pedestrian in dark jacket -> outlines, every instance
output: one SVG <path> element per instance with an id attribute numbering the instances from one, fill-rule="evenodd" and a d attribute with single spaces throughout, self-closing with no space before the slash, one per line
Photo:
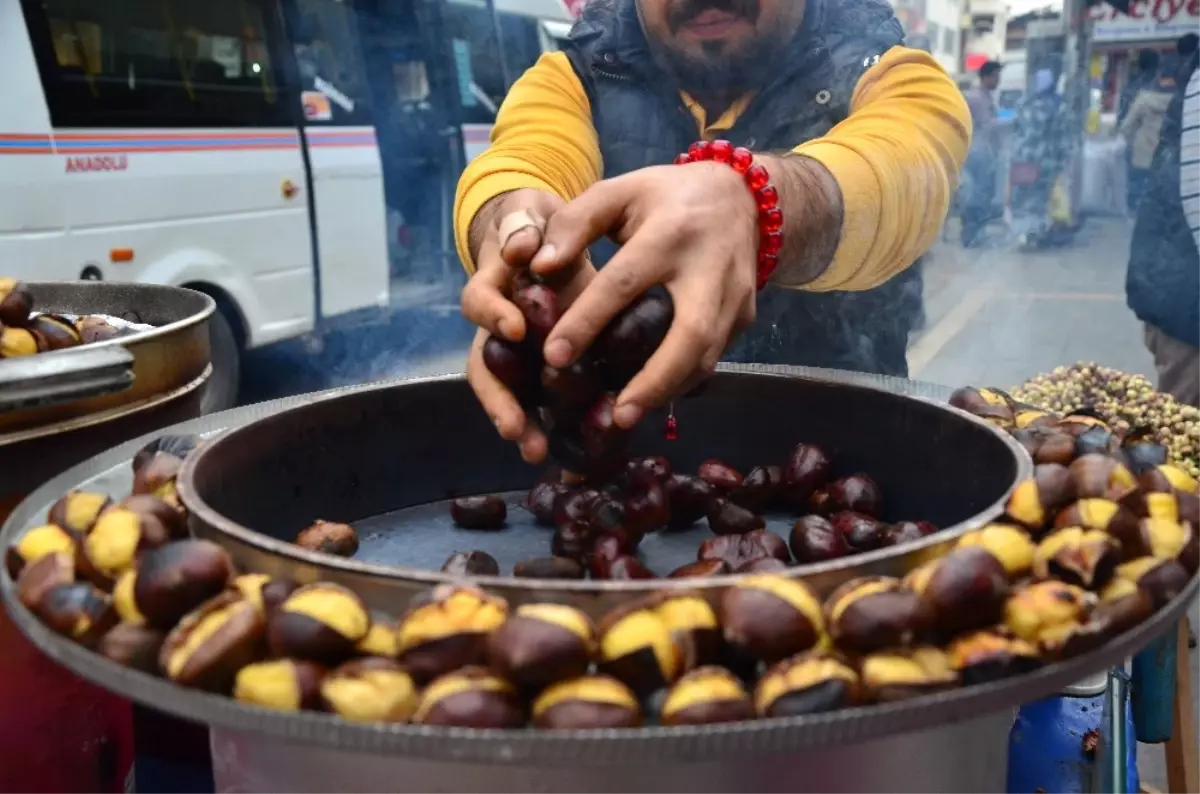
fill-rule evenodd
<path id="1" fill-rule="evenodd" d="M 1185 87 L 1197 66 L 1198 54 L 1193 51 L 1186 59 L 1177 80 L 1178 86 L 1166 112 L 1159 143 L 1152 163 L 1148 190 L 1139 208 L 1133 235 L 1126 287 L 1128 304 L 1145 326 L 1145 343 L 1154 355 L 1160 390 L 1185 403 L 1200 406 L 1200 258 L 1185 215 L 1180 195 L 1180 147 Z"/>

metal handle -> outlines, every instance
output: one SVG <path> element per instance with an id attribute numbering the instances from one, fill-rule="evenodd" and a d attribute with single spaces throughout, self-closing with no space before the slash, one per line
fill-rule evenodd
<path id="1" fill-rule="evenodd" d="M 0 412 L 50 405 L 123 391 L 131 386 L 134 380 L 133 368 L 134 356 L 121 345 L 87 346 L 39 355 L 0 361 Z"/>

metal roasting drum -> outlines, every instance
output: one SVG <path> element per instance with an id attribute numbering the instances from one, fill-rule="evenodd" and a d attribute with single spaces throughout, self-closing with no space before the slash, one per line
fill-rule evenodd
<path id="1" fill-rule="evenodd" d="M 11 580 L 0 572 L 0 595 L 19 628 L 52 659 L 121 695 L 210 727 L 217 791 L 997 791 L 1004 787 L 1008 733 L 1015 708 L 1116 664 L 1178 621 L 1197 592 L 1197 579 L 1151 619 L 1092 653 L 1048 666 L 1030 674 L 900 702 L 809 716 L 690 728 L 647 728 L 574 732 L 494 731 L 351 723 L 320 713 L 283 714 L 182 687 L 110 662 L 49 630 L 19 604 Z M 357 387 L 263 403 L 183 423 L 166 432 L 210 434 L 231 430 L 189 460 L 180 489 L 193 511 L 193 530 L 223 542 L 242 567 L 306 581 L 323 578 L 346 582 L 388 612 L 400 611 L 411 593 L 435 580 L 441 549 L 419 538 L 447 531 L 414 506 L 456 493 L 515 490 L 528 486 L 537 474 L 496 436 L 459 376 Z M 725 367 L 705 395 L 676 406 L 682 436 L 668 451 L 681 470 L 713 455 L 737 465 L 775 460 L 800 438 L 828 445 L 840 468 L 864 468 L 879 480 L 892 513 L 931 518 L 953 536 L 994 516 L 1013 483 L 1030 472 L 1030 461 L 1008 438 L 963 413 L 939 404 L 949 390 L 906 381 L 798 368 Z M 153 434 L 120 446 L 64 473 L 26 498 L 0 532 L 4 546 L 38 522 L 63 491 L 84 487 L 120 496 L 131 487 L 131 457 Z M 379 558 L 343 560 L 308 553 L 282 541 L 316 517 L 356 521 L 381 533 L 359 551 Z M 517 600 L 551 588 L 594 609 L 664 583 L 500 581 L 492 589 Z M 844 564 L 795 570 L 822 589 L 864 570 L 900 572 L 918 561 L 920 552 L 904 550 L 853 557 Z M 665 449 L 652 421 L 637 441 L 642 450 Z M 495 536 L 518 542 L 527 530 L 518 524 Z M 266 531 L 261 537 L 238 523 Z"/>

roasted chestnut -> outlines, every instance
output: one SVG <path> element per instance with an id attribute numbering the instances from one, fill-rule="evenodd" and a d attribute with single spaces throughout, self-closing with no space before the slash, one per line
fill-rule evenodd
<path id="1" fill-rule="evenodd" d="M 715 498 L 710 502 L 707 513 L 708 523 L 713 533 L 717 535 L 727 535 L 742 534 L 765 528 L 765 522 L 763 517 L 744 508 L 725 498 Z"/>
<path id="2" fill-rule="evenodd" d="M 646 697 L 675 681 L 683 671 L 687 660 L 686 649 L 652 601 L 641 601 L 619 606 L 605 615 L 598 628 L 599 645 L 598 664 L 600 672 L 613 676 L 628 686 L 640 697 Z"/>
<path id="3" fill-rule="evenodd" d="M 742 535 L 725 535 L 708 539 L 702 543 L 698 552 L 698 560 L 722 560 L 731 568 L 735 569 L 755 560 L 766 558 L 773 558 L 785 563 L 790 560 L 787 547 L 783 540 L 767 529 L 758 529 Z"/>
<path id="4" fill-rule="evenodd" d="M 401 621 L 398 633 L 398 659 L 420 684 L 460 667 L 483 663 L 486 657 L 488 636 L 508 618 L 508 605 L 504 600 L 490 595 L 476 588 L 463 585 L 438 585 L 423 599 L 415 603 Z"/>
<path id="5" fill-rule="evenodd" d="M 105 341 L 125 335 L 126 331 L 111 324 L 103 317 L 96 315 L 87 315 L 79 318 L 76 322 L 76 327 L 84 344 L 91 344 Z"/>
<path id="6" fill-rule="evenodd" d="M 1086 530 L 1080 527 L 1069 527 L 1051 532 L 1037 547 L 1033 561 L 1033 573 L 1040 579 L 1053 578 L 1088 589 L 1100 589 L 1111 578 L 1120 559 L 1120 550 L 1116 539 L 1101 530 Z"/>
<path id="7" fill-rule="evenodd" d="M 615 316 L 600 334 L 595 343 L 595 349 L 601 361 L 611 388 L 621 388 L 640 371 L 664 339 L 673 319 L 673 303 L 668 293 L 656 291 L 641 295 Z"/>
<path id="8" fill-rule="evenodd" d="M 636 557 L 627 555 L 616 558 L 604 568 L 604 574 L 603 578 L 616 581 L 633 580 L 642 580 L 658 578 L 656 574 Z"/>
<path id="9" fill-rule="evenodd" d="M 6 551 L 6 568 L 11 578 L 16 580 L 25 566 L 48 554 L 62 552 L 74 555 L 76 551 L 76 545 L 70 534 L 58 525 L 46 524 L 29 529 L 13 544 Z"/>
<path id="10" fill-rule="evenodd" d="M 363 656 L 394 659 L 398 653 L 398 639 L 396 626 L 384 620 L 372 619 L 370 627 L 365 635 L 355 646 L 356 653 Z"/>
<path id="11" fill-rule="evenodd" d="M 7 326 L 25 326 L 29 321 L 34 305 L 33 295 L 25 285 L 13 278 L 0 278 L 0 324 Z"/>
<path id="12" fill-rule="evenodd" d="M 860 681 L 857 672 L 838 656 L 824 651 L 801 654 L 781 661 L 768 669 L 758 681 L 754 694 L 755 709 L 758 715 L 765 718 L 799 716 L 836 710 L 856 705 L 861 699 Z"/>
<path id="13" fill-rule="evenodd" d="M 1004 606 L 1009 590 L 1007 573 L 1002 563 L 990 552 L 978 545 L 957 548 L 940 558 L 925 564 L 909 573 L 904 580 L 905 585 L 919 594 L 930 611 L 933 629 L 946 637 L 975 629 L 985 628 L 998 622 L 1003 614 Z"/>
<path id="14" fill-rule="evenodd" d="M 160 651 L 159 666 L 167 677 L 179 684 L 226 693 L 232 685 L 237 671 L 261 658 L 264 652 L 263 641 L 266 627 L 263 613 L 238 593 L 227 590 L 186 615 L 168 634 Z"/>
<path id="15" fill-rule="evenodd" d="M 48 591 L 56 587 L 73 583 L 75 579 L 75 557 L 68 552 L 54 552 L 42 556 L 25 566 L 17 580 L 16 587 L 18 598 L 27 609 L 33 611 Z"/>
<path id="16" fill-rule="evenodd" d="M 946 650 L 952 669 L 958 673 L 964 685 L 970 686 L 1032 671 L 1042 664 L 1037 648 L 1031 643 L 1019 638 L 1011 637 L 994 630 L 982 630 L 963 635 L 951 641 Z"/>
<path id="17" fill-rule="evenodd" d="M 411 721 L 418 724 L 465 727 L 480 729 L 510 729 L 524 726 L 526 719 L 525 714 L 511 685 L 484 668 L 478 667 L 466 667 L 437 678 L 424 689 Z"/>
<path id="18" fill-rule="evenodd" d="M 187 514 L 185 510 L 171 504 L 158 497 L 148 494 L 135 494 L 122 499 L 116 506 L 138 514 L 151 516 L 159 521 L 167 531 L 172 539 L 185 539 L 189 536 L 187 524 Z"/>
<path id="19" fill-rule="evenodd" d="M 488 553 L 478 550 L 456 552 L 447 559 L 441 568 L 442 573 L 458 576 L 498 576 L 500 572 L 498 562 Z"/>
<path id="20" fill-rule="evenodd" d="M 1015 401 L 1006 393 L 998 389 L 988 388 L 963 387 L 953 392 L 949 401 L 950 405 L 987 420 L 1005 429 L 1013 426 Z"/>
<path id="21" fill-rule="evenodd" d="M 37 355 L 46 342 L 36 330 L 0 325 L 0 359 L 16 358 Z"/>
<path id="22" fill-rule="evenodd" d="M 1090 649 L 1095 644 L 1090 640 L 1079 642 L 1076 638 L 1097 603 L 1095 595 L 1077 586 L 1054 580 L 1048 580 L 1031 584 L 1018 590 L 1007 600 L 1004 610 L 1004 626 L 1011 634 L 1035 645 L 1049 658 L 1056 658 Z"/>
<path id="23" fill-rule="evenodd" d="M 98 648 L 99 653 L 110 660 L 129 668 L 153 674 L 159 673 L 158 659 L 165 637 L 165 633 L 147 626 L 121 622 L 107 632 L 100 641 Z"/>
<path id="24" fill-rule="evenodd" d="M 731 466 L 719 460 L 710 459 L 701 463 L 697 470 L 697 476 L 709 484 L 720 494 L 727 495 L 742 485 L 744 481 L 743 475 Z"/>
<path id="25" fill-rule="evenodd" d="M 171 539 L 165 527 L 157 519 L 147 514 L 140 514 L 124 508 L 114 507 L 106 510 L 98 518 L 90 531 L 80 542 L 77 553 L 77 567 L 80 574 L 102 588 L 111 588 L 119 575 L 134 566 L 140 556 L 149 551 L 166 545 Z"/>
<path id="26" fill-rule="evenodd" d="M 1138 486 L 1133 473 L 1117 459 L 1105 454 L 1092 453 L 1081 456 L 1070 464 L 1069 472 L 1077 498 L 1102 498 L 1118 501 Z"/>
<path id="27" fill-rule="evenodd" d="M 49 351 L 65 349 L 80 345 L 82 341 L 81 336 L 75 325 L 65 318 L 57 315 L 41 314 L 31 319 L 29 323 L 30 329 L 36 332 L 44 342 L 45 350 Z"/>
<path id="28" fill-rule="evenodd" d="M 1091 498 L 1078 500 L 1060 512 L 1054 522 L 1054 528 L 1080 527 L 1105 531 L 1124 542 L 1136 529 L 1137 519 L 1131 511 L 1115 502 L 1104 499 Z"/>
<path id="29" fill-rule="evenodd" d="M 1102 603 L 1112 601 L 1124 593 L 1120 587 L 1120 582 L 1129 582 L 1148 595 L 1154 608 L 1159 608 L 1175 598 L 1186 586 L 1190 578 L 1187 571 L 1175 560 L 1150 557 L 1142 557 L 1118 566 L 1114 578 L 1101 594 Z"/>
<path id="30" fill-rule="evenodd" d="M 342 586 L 327 582 L 318 582 L 298 589 L 288 596 L 269 619 L 268 640 L 272 653 L 277 656 L 308 660 L 331 666 L 347 659 L 355 653 L 357 644 L 365 638 L 370 628 L 370 617 L 366 607 L 356 594 Z"/>
<path id="31" fill-rule="evenodd" d="M 789 543 L 793 555 L 799 564 L 822 562 L 846 556 L 851 550 L 844 535 L 835 529 L 828 519 L 817 515 L 809 515 L 800 518 L 794 525 L 790 534 Z"/>
<path id="32" fill-rule="evenodd" d="M 690 578 L 703 577 L 727 574 L 731 570 L 729 565 L 722 559 L 702 559 L 695 562 L 683 565 L 668 574 L 668 578 Z"/>
<path id="33" fill-rule="evenodd" d="M 301 660 L 279 659 L 249 664 L 236 673 L 233 689 L 233 696 L 236 700 L 265 708 L 283 711 L 315 710 L 321 707 L 320 688 L 326 669 L 315 663 Z"/>
<path id="34" fill-rule="evenodd" d="M 1143 623 L 1156 609 L 1155 600 L 1148 588 L 1128 579 L 1114 577 L 1101 593 L 1099 602 L 1090 614 L 1087 625 L 1093 633 L 1106 638 L 1114 637 Z M 1153 582 L 1148 586 L 1155 586 L 1163 583 L 1156 575 L 1152 575 Z M 1178 573 L 1183 573 L 1177 563 L 1170 562 Z M 1167 588 L 1172 589 L 1177 585 L 1171 583 Z M 1183 574 L 1185 583 L 1187 574 Z"/>
<path id="35" fill-rule="evenodd" d="M 32 611 L 52 630 L 88 647 L 94 646 L 108 630 L 117 623 L 117 616 L 109 596 L 87 582 L 72 582 L 45 589 Z"/>
<path id="36" fill-rule="evenodd" d="M 1185 471 L 1177 466 L 1170 464 L 1163 464 L 1144 471 L 1138 476 L 1138 483 L 1142 490 L 1150 492 L 1159 492 L 1168 493 L 1173 491 L 1195 495 L 1200 492 L 1200 483 Z"/>
<path id="37" fill-rule="evenodd" d="M 411 676 L 400 666 L 391 660 L 376 658 L 366 658 L 347 662 L 325 675 L 320 686 L 320 697 L 325 709 L 351 722 L 370 723 L 379 722 L 390 723 L 407 721 L 416 711 L 419 700 L 418 690 Z"/>
<path id="38" fill-rule="evenodd" d="M 878 517 L 881 505 L 882 495 L 878 486 L 871 478 L 864 474 L 856 474 L 851 476 L 842 478 L 828 484 L 826 491 L 838 510 L 854 512 L 873 517 Z"/>
<path id="39" fill-rule="evenodd" d="M 666 726 L 713 724 L 744 721 L 754 717 L 753 702 L 738 678 L 724 668 L 715 666 L 704 666 L 687 673 L 670 688 L 664 700 L 660 714 L 660 722 Z"/>
<path id="40" fill-rule="evenodd" d="M 1055 512 L 1075 498 L 1075 486 L 1068 468 L 1059 464 L 1049 463 L 1036 466 L 1034 476 L 1017 484 L 1009 498 L 1006 509 L 1009 518 L 1033 531 L 1040 531 L 1050 522 Z"/>
<path id="41" fill-rule="evenodd" d="M 768 662 L 772 662 L 814 647 L 821 639 L 825 631 L 821 604 L 813 591 L 804 582 L 769 574 L 749 575 L 724 592 L 719 606 L 725 641 L 736 650 Z"/>
<path id="42" fill-rule="evenodd" d="M 487 656 L 490 666 L 504 678 L 519 687 L 531 691 L 538 691 L 554 683 L 583 676 L 588 670 L 596 645 L 595 630 L 591 620 L 584 613 L 568 605 L 552 603 L 533 603 L 519 606 L 511 616 L 487 638 Z"/>
<path id="43" fill-rule="evenodd" d="M 837 647 L 852 653 L 865 654 L 891 647 L 909 646 L 929 629 L 931 618 L 927 607 L 916 593 L 904 587 L 898 579 L 887 577 L 864 577 L 849 581 L 835 589 L 826 602 L 823 615 L 831 637 Z"/>
<path id="44" fill-rule="evenodd" d="M 964 534 L 959 540 L 958 547 L 978 546 L 988 551 L 1001 563 L 1010 579 L 1014 579 L 1026 575 L 1033 566 L 1036 548 L 1029 534 L 1021 528 L 1006 524 L 989 524 L 980 529 Z"/>
<path id="45" fill-rule="evenodd" d="M 534 726 L 544 729 L 569 730 L 638 727 L 641 723 L 640 705 L 634 693 L 619 680 L 606 675 L 590 675 L 564 681 L 550 686 L 532 703 L 532 718 Z"/>
<path id="46" fill-rule="evenodd" d="M 831 460 L 823 450 L 815 445 L 801 443 L 796 446 L 790 454 L 783 473 L 784 484 L 783 488 L 785 497 L 793 507 L 800 508 L 806 505 L 810 496 L 816 489 L 824 486 L 828 481 L 831 469 Z"/>
<path id="47" fill-rule="evenodd" d="M 1200 549 L 1196 530 L 1190 523 L 1148 518 L 1139 522 L 1136 534 L 1131 542 L 1125 544 L 1127 558 L 1149 555 L 1162 559 L 1177 559 L 1189 574 L 1194 574 L 1200 562 Z"/>
<path id="48" fill-rule="evenodd" d="M 716 612 L 707 599 L 699 595 L 682 593 L 666 593 L 659 597 L 654 607 L 667 626 L 683 656 L 683 668 L 688 669 L 717 662 L 722 657 L 723 645 L 720 626 Z"/>
<path id="49" fill-rule="evenodd" d="M 669 505 L 670 516 L 668 522 L 668 529 L 682 529 L 690 526 L 702 517 L 706 515 L 709 503 L 716 495 L 716 489 L 709 483 L 701 478 L 678 474 L 673 474 L 665 480 L 665 487 Z"/>
<path id="50" fill-rule="evenodd" d="M 188 613 L 227 588 L 233 575 L 233 563 L 227 552 L 217 544 L 203 540 L 185 540 L 171 543 L 146 554 L 136 569 L 128 569 L 121 576 L 114 589 L 114 604 L 123 621 L 134 624 L 146 623 L 163 631 L 171 629 Z"/>
<path id="51" fill-rule="evenodd" d="M 265 574 L 244 574 L 234 578 L 232 584 L 233 588 L 253 604 L 261 612 L 269 618 L 278 608 L 298 587 L 295 583 L 285 580 L 272 578 Z"/>
<path id="52" fill-rule="evenodd" d="M 76 490 L 72 490 L 59 499 L 51 508 L 47 517 L 48 522 L 58 526 L 77 536 L 82 536 L 91 530 L 101 512 L 111 505 L 111 501 L 106 494 Z"/>
<path id="53" fill-rule="evenodd" d="M 1034 427 L 1052 427 L 1059 418 L 1045 411 L 1027 406 L 1017 405 L 1014 410 L 1013 427 L 1018 430 Z"/>
<path id="54" fill-rule="evenodd" d="M 917 541 L 936 533 L 939 529 L 929 521 L 902 521 L 885 527 L 884 534 L 884 546 L 896 546 Z"/>
<path id="55" fill-rule="evenodd" d="M 132 494 L 150 494 L 156 496 L 174 506 L 180 507 L 176 486 L 176 480 L 184 459 L 168 452 L 157 452 L 147 460 L 139 468 L 135 468 L 135 473 Z"/>
<path id="56" fill-rule="evenodd" d="M 479 495 L 456 498 L 451 504 L 451 516 L 456 525 L 464 529 L 479 530 L 495 530 L 503 527 L 507 516 L 507 509 L 504 500 L 495 495 Z"/>
<path id="57" fill-rule="evenodd" d="M 513 576 L 520 578 L 570 580 L 576 580 L 585 578 L 586 571 L 578 561 L 564 557 L 556 556 L 535 558 L 515 563 L 513 570 Z"/>
<path id="58" fill-rule="evenodd" d="M 873 517 L 860 513 L 849 511 L 841 511 L 833 514 L 830 518 L 830 522 L 836 531 L 841 534 L 851 548 L 856 551 L 869 551 L 881 548 L 885 545 L 887 534 L 887 525 Z"/>
<path id="59" fill-rule="evenodd" d="M 297 533 L 295 544 L 309 550 L 344 557 L 351 557 L 358 551 L 359 539 L 353 527 L 348 524 L 319 520 Z"/>
<path id="60" fill-rule="evenodd" d="M 958 678 L 945 652 L 938 648 L 927 646 L 920 646 L 907 651 L 887 651 L 873 654 L 862 659 L 860 668 L 861 682 L 867 696 L 877 702 L 892 702 L 948 689 L 958 684 Z"/>

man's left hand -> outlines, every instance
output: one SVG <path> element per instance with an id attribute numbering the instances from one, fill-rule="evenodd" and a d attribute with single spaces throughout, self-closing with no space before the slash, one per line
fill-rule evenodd
<path id="1" fill-rule="evenodd" d="M 632 427 L 649 408 L 660 406 L 712 372 L 732 338 L 754 320 L 758 238 L 755 203 L 740 174 L 725 164 L 699 163 L 682 166 L 655 166 L 597 183 L 554 214 L 546 229 L 543 246 L 531 262 L 535 272 L 548 275 L 578 258 L 588 245 L 607 233 L 622 247 L 572 304 L 549 335 L 543 353 L 548 364 L 564 367 L 579 357 L 615 315 L 651 287 L 664 285 L 674 301 L 674 318 L 670 330 L 658 350 L 618 397 L 615 419 L 623 427 Z"/>

